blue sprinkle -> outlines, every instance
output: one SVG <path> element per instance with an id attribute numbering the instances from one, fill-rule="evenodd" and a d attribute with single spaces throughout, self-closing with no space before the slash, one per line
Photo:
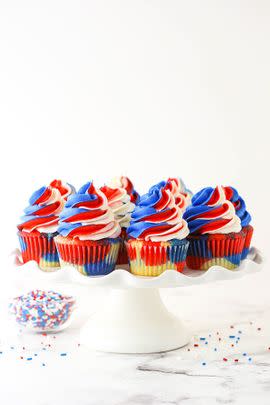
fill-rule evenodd
<path id="1" fill-rule="evenodd" d="M 42 363 L 42 366 L 45 366 L 45 363 Z"/>
<path id="2" fill-rule="evenodd" d="M 217 351 L 217 348 L 214 348 L 214 351 Z"/>
<path id="3" fill-rule="evenodd" d="M 46 351 L 46 348 L 43 348 L 41 349 Z"/>
<path id="4" fill-rule="evenodd" d="M 206 345 L 209 343 L 206 341 L 205 344 Z"/>
<path id="5" fill-rule="evenodd" d="M 34 355 L 35 356 L 37 356 L 36 352 Z"/>
<path id="6" fill-rule="evenodd" d="M 247 356 L 247 353 L 243 353 L 243 356 Z"/>
<path id="7" fill-rule="evenodd" d="M 31 358 L 33 357 L 31 357 L 27 358 L 28 361 L 33 359 Z"/>
<path id="8" fill-rule="evenodd" d="M 11 346 L 10 349 L 14 349 L 14 346 Z"/>
<path id="9" fill-rule="evenodd" d="M 240 334 L 242 334 L 242 331 L 240 330 L 237 332 Z"/>
<path id="10" fill-rule="evenodd" d="M 237 337 L 237 340 L 240 340 L 240 337 Z"/>
<path id="11" fill-rule="evenodd" d="M 248 361 L 252 361 L 252 358 L 249 358 Z"/>
<path id="12" fill-rule="evenodd" d="M 0 354 L 3 354 L 2 350 L 1 352 L 0 350 Z"/>
<path id="13" fill-rule="evenodd" d="M 203 362 L 202 365 L 205 366 L 206 364 L 207 363 Z"/>
<path id="14" fill-rule="evenodd" d="M 238 344 L 239 341 L 237 340 L 236 339 L 235 344 Z"/>
<path id="15" fill-rule="evenodd" d="M 204 337 L 200 337 L 201 342 L 202 341 L 206 340 L 206 338 Z"/>
<path id="16" fill-rule="evenodd" d="M 213 335 L 209 334 L 209 338 L 210 337 Z"/>
<path id="17" fill-rule="evenodd" d="M 229 337 L 230 339 L 234 339 L 236 337 L 234 335 L 230 335 Z"/>
<path id="18" fill-rule="evenodd" d="M 59 355 L 64 356 L 68 355 L 66 354 L 68 353 L 62 353 Z"/>

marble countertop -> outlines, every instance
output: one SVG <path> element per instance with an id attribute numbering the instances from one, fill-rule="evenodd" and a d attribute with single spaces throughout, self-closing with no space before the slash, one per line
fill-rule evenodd
<path id="1" fill-rule="evenodd" d="M 167 306 L 172 312 L 181 316 L 193 332 L 193 338 L 189 345 L 181 349 L 165 353 L 145 355 L 123 355 L 91 352 L 79 344 L 79 328 L 85 321 L 87 314 L 102 304 L 106 291 L 102 289 L 91 289 L 91 294 L 83 299 L 79 314 L 69 329 L 58 334 L 45 336 L 25 334 L 18 336 L 5 327 L 4 314 L 5 303 L 2 297 L 2 328 L 0 338 L 1 403 L 8 405 L 65 405 L 160 405 L 249 404 L 268 405 L 270 401 L 270 320 L 269 268 L 265 267 L 263 271 L 239 280 L 212 283 L 206 286 L 189 287 L 181 289 L 162 290 L 162 296 Z"/>

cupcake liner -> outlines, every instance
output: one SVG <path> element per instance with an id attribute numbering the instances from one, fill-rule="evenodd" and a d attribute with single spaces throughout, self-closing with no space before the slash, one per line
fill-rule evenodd
<path id="1" fill-rule="evenodd" d="M 77 269 L 82 274 L 88 276 L 105 275 L 110 273 L 115 269 L 120 243 L 120 238 L 114 238 L 116 239 L 109 238 L 96 241 L 92 241 L 88 240 L 82 241 L 78 239 L 65 238 L 59 235 L 55 240 L 60 259 L 61 264 L 66 265 L 71 265 Z"/>
<path id="2" fill-rule="evenodd" d="M 126 245 L 126 229 L 124 228 L 122 228 L 120 236 L 121 240 L 119 250 L 117 261 L 116 265 L 121 265 L 128 264 L 128 257 Z"/>
<path id="3" fill-rule="evenodd" d="M 163 242 L 150 242 L 133 239 L 129 239 L 126 244 L 130 263 L 130 272 L 136 275 L 147 276 L 158 276 L 166 270 L 177 270 L 178 272 L 182 272 L 185 264 L 186 256 L 189 242 L 185 239 L 181 240 L 174 240 Z"/>
<path id="4" fill-rule="evenodd" d="M 36 261 L 40 269 L 47 272 L 54 271 L 60 267 L 59 258 L 57 250 L 55 245 L 54 238 L 58 233 L 50 233 L 48 234 L 36 232 L 29 232 L 19 231 L 18 234 L 23 262 L 26 263 L 32 260 Z"/>
<path id="5" fill-rule="evenodd" d="M 244 232 L 245 236 L 243 251 L 242 250 L 241 260 L 242 260 L 246 259 L 249 251 L 252 237 L 253 233 L 253 227 L 250 225 L 243 227 L 242 231 Z"/>
<path id="6" fill-rule="evenodd" d="M 245 236 L 243 232 L 238 233 L 224 234 L 212 234 L 196 236 L 190 234 L 188 237 L 189 243 L 190 241 L 186 262 L 188 267 L 195 270 L 207 270 L 214 265 L 219 265 L 231 270 L 239 266 L 241 260 L 241 256 L 244 244 Z"/>

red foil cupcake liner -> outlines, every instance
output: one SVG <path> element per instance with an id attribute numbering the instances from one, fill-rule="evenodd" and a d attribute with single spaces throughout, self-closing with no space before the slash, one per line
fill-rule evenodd
<path id="1" fill-rule="evenodd" d="M 61 263 L 65 265 L 71 265 L 77 269 L 81 274 L 89 276 L 102 275 L 108 274 L 115 269 L 120 243 L 120 238 L 113 239 L 109 238 L 96 241 L 87 240 L 83 241 L 76 239 L 66 238 L 59 235 L 55 240 Z"/>
<path id="2" fill-rule="evenodd" d="M 188 267 L 195 270 L 207 270 L 214 265 L 219 265 L 229 269 L 233 269 L 239 266 L 241 261 L 241 256 L 245 239 L 244 233 L 242 232 L 227 234 L 211 234 L 197 236 L 193 235 L 188 236 L 189 243 L 190 241 L 186 262 Z"/>
<path id="3" fill-rule="evenodd" d="M 118 256 L 117 263 L 115 264 L 119 265 L 123 265 L 128 264 L 128 255 L 126 245 L 126 235 L 127 237 L 126 229 L 124 228 L 122 228 L 120 236 L 121 241 L 120 244 Z"/>
<path id="4" fill-rule="evenodd" d="M 41 270 L 48 271 L 54 271 L 60 267 L 59 259 L 58 254 L 54 240 L 54 238 L 58 233 L 48 234 L 36 232 L 29 232 L 19 231 L 18 234 L 23 262 L 26 263 L 32 260 L 36 261 L 39 266 Z"/>
<path id="5" fill-rule="evenodd" d="M 145 276 L 158 276 L 166 270 L 177 270 L 178 272 L 182 272 L 185 265 L 185 261 L 189 242 L 185 239 L 181 240 L 175 240 L 160 242 L 145 241 L 133 239 L 129 239 L 126 244 L 129 257 L 130 267 L 131 274 Z"/>
<path id="6" fill-rule="evenodd" d="M 243 227 L 242 231 L 244 232 L 245 236 L 244 246 L 243 249 L 241 258 L 242 260 L 246 259 L 247 256 L 249 251 L 253 234 L 254 228 L 250 225 Z"/>

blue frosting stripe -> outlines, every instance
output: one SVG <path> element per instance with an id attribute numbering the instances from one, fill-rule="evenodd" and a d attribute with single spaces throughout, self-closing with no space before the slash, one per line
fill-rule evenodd
<path id="1" fill-rule="evenodd" d="M 69 197 L 68 197 L 67 201 L 65 205 L 66 208 L 71 208 L 75 205 L 79 203 L 87 202 L 91 201 L 95 201 L 98 197 L 95 195 L 90 194 L 86 193 L 87 194 L 82 194 L 78 192 L 79 193 L 74 194 Z"/>
<path id="2" fill-rule="evenodd" d="M 37 200 L 43 195 L 46 190 L 46 186 L 44 186 L 34 192 L 31 196 L 29 200 L 29 204 L 32 205 L 34 205 Z"/>
<path id="3" fill-rule="evenodd" d="M 204 204 L 206 205 L 210 199 L 214 191 L 214 188 L 210 187 L 205 187 L 207 188 L 204 188 L 195 194 L 194 195 L 191 200 L 193 206 L 201 205 Z"/>

